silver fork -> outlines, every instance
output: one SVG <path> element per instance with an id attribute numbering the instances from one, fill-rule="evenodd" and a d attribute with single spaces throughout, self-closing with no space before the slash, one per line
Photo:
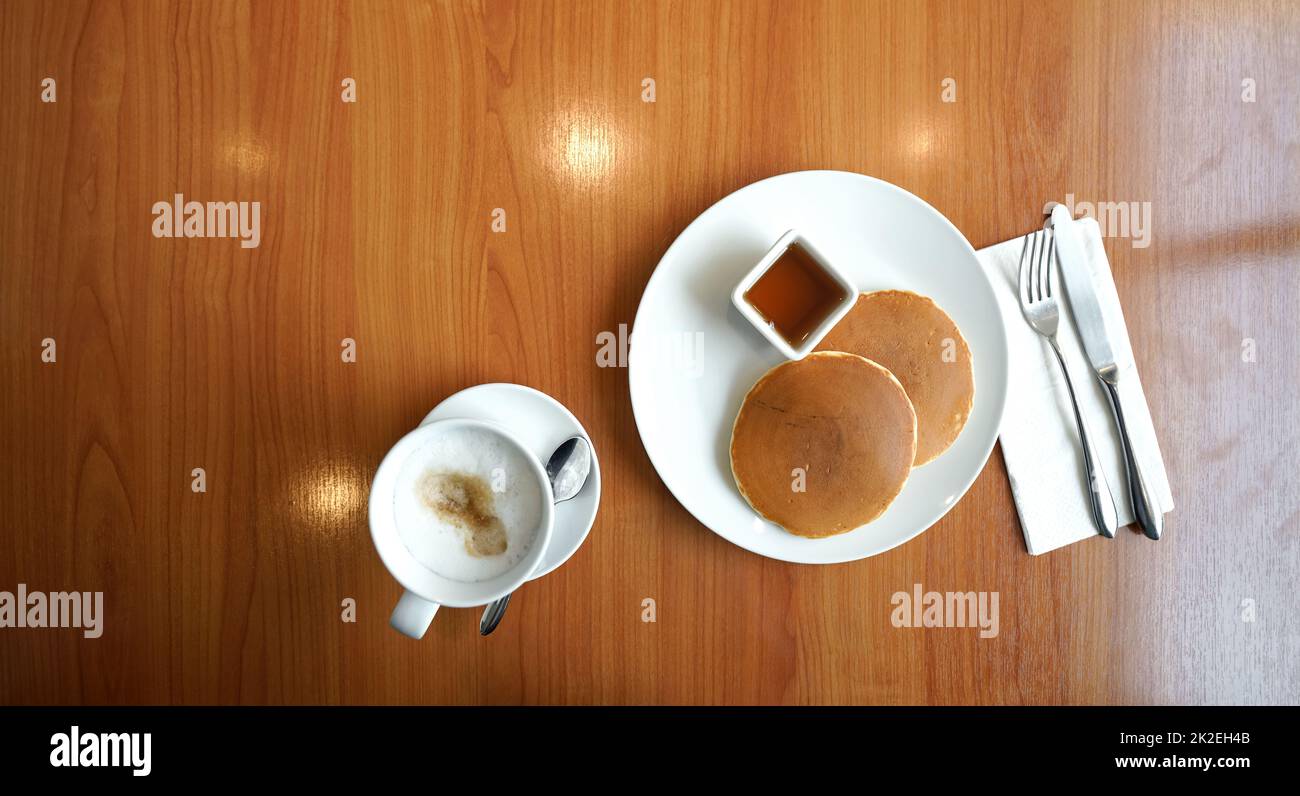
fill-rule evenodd
<path id="1" fill-rule="evenodd" d="M 1022 313 L 1029 325 L 1049 342 L 1064 375 L 1084 453 L 1085 471 L 1093 520 L 1100 533 L 1107 538 L 1114 538 L 1118 523 L 1114 501 L 1104 474 L 1100 468 L 1097 454 L 1090 440 L 1086 422 L 1081 412 L 1069 371 L 1056 339 L 1059 322 L 1059 305 L 1053 289 L 1054 239 L 1048 231 L 1039 230 L 1026 236 L 1019 267 L 1019 302 Z"/>

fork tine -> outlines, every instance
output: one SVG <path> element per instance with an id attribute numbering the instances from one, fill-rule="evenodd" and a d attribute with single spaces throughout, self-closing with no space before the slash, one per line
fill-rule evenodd
<path id="1" fill-rule="evenodd" d="M 1030 268 L 1030 285 L 1031 291 L 1029 296 L 1030 302 L 1037 302 L 1040 298 L 1040 286 L 1038 262 L 1040 258 L 1040 244 L 1042 236 L 1041 231 L 1034 231 L 1034 243 Z"/>
<path id="2" fill-rule="evenodd" d="M 1039 299 L 1043 300 L 1047 295 L 1046 279 L 1047 273 L 1048 255 L 1048 240 L 1050 232 L 1042 231 L 1043 240 L 1040 252 L 1037 275 L 1039 290 Z"/>
<path id="3" fill-rule="evenodd" d="M 1045 292 L 1045 296 L 1050 298 L 1052 295 L 1051 289 L 1052 281 L 1052 272 L 1054 260 L 1054 233 L 1050 237 L 1050 244 L 1047 255 L 1047 260 L 1045 272 L 1045 280 L 1044 284 Z"/>

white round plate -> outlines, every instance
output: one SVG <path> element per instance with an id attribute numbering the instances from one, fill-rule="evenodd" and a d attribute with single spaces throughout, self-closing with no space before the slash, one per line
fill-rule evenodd
<path id="1" fill-rule="evenodd" d="M 670 491 L 702 524 L 739 546 L 771 558 L 800 563 L 839 563 L 879 554 L 913 538 L 935 523 L 960 499 L 984 467 L 998 433 L 1007 391 L 1007 341 L 994 290 L 965 237 L 935 209 L 905 190 L 865 175 L 833 171 L 808 171 L 780 175 L 750 185 L 720 200 L 685 229 L 661 259 L 642 296 L 630 339 L 629 368 L 631 400 L 640 436 L 651 462 Z M 802 232 L 864 291 L 899 288 L 931 297 L 954 319 L 971 347 L 976 390 L 972 412 L 961 435 L 943 456 L 913 471 L 900 495 L 880 518 L 853 531 L 824 539 L 799 538 L 758 517 L 738 492 L 729 467 L 730 430 L 744 396 L 761 375 L 784 359 L 728 302 L 733 287 L 779 237 L 791 227 Z"/>
<path id="2" fill-rule="evenodd" d="M 472 418 L 494 422 L 509 429 L 545 465 L 554 451 L 564 440 L 576 435 L 584 436 L 591 448 L 591 471 L 587 481 L 576 497 L 556 505 L 551 543 L 530 579 L 536 579 L 556 569 L 571 557 L 583 544 L 594 522 L 600 501 L 601 483 L 599 463 L 595 447 L 581 424 L 569 410 L 549 395 L 526 386 L 509 383 L 487 383 L 468 388 L 452 395 L 436 406 L 419 425 L 447 418 Z"/>

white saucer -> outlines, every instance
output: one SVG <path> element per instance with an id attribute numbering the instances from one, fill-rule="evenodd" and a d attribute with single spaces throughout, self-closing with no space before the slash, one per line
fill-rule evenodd
<path id="1" fill-rule="evenodd" d="M 580 548 L 594 523 L 601 495 L 601 476 L 596 450 L 582 425 L 568 409 L 551 397 L 530 387 L 509 383 L 487 383 L 465 389 L 441 401 L 424 419 L 420 426 L 447 418 L 473 418 L 497 423 L 509 429 L 545 465 L 553 452 L 565 439 L 577 435 L 584 436 L 591 448 L 591 472 L 581 491 L 574 498 L 556 505 L 551 543 L 531 579 L 536 579 L 558 568 Z"/>
<path id="2" fill-rule="evenodd" d="M 671 492 L 702 524 L 734 543 L 762 555 L 787 561 L 824 564 L 854 560 L 881 553 L 922 533 L 954 506 L 981 472 L 997 437 L 1007 393 L 1008 363 L 1006 332 L 994 290 L 967 240 L 946 218 L 919 198 L 898 187 L 864 175 L 832 171 L 789 173 L 754 183 L 720 200 L 691 223 L 664 254 L 643 294 L 632 330 L 628 368 L 632 405 L 641 440 L 654 467 Z M 929 296 L 953 318 L 972 349 L 975 387 L 974 407 L 960 436 L 942 456 L 912 472 L 901 494 L 880 518 L 855 530 L 825 539 L 804 539 L 759 518 L 736 489 L 730 468 L 729 447 L 732 425 L 743 398 L 758 378 L 785 358 L 747 323 L 728 302 L 733 288 L 788 228 L 803 232 L 863 290 L 902 289 Z"/>

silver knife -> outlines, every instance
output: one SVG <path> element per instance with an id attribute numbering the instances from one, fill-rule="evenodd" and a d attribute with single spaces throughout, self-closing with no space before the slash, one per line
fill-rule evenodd
<path id="1" fill-rule="evenodd" d="M 1118 392 L 1120 372 L 1098 299 L 1093 275 L 1085 254 L 1081 238 L 1070 212 L 1064 205 L 1056 204 L 1050 213 L 1056 245 L 1056 254 L 1076 327 L 1093 370 L 1106 389 L 1119 433 L 1129 491 L 1135 519 L 1148 539 L 1160 539 L 1163 529 L 1163 514 L 1135 458 Z"/>

